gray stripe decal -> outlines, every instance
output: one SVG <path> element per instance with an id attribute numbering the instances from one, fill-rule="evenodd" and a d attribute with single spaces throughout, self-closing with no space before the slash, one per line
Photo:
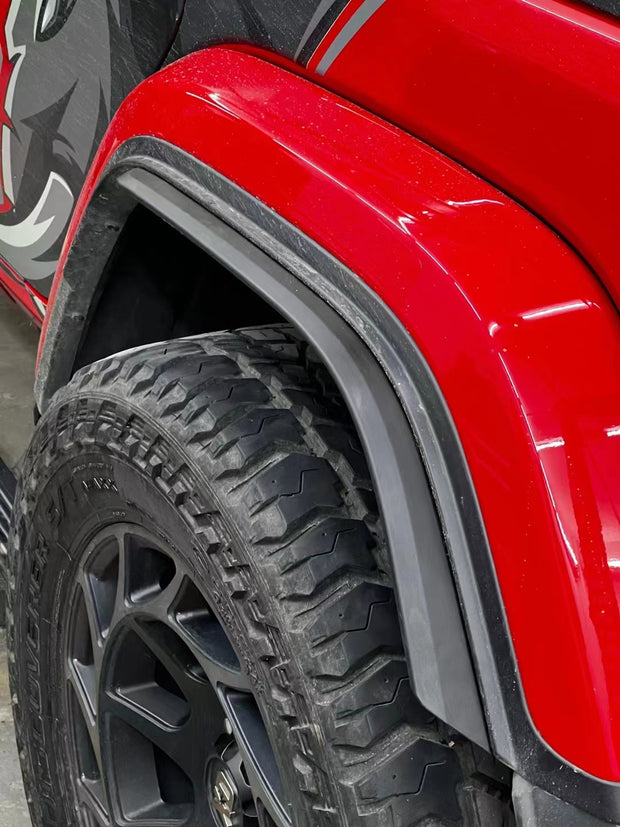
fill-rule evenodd
<path id="1" fill-rule="evenodd" d="M 320 75 L 324 75 L 338 56 L 362 27 L 377 10 L 383 5 L 386 0 L 365 0 L 365 1 L 346 24 L 328 49 L 318 65 L 316 71 Z"/>
<path id="2" fill-rule="evenodd" d="M 295 59 L 298 59 L 301 52 L 307 41 L 314 31 L 323 17 L 335 2 L 335 0 L 321 0 L 321 1 L 305 31 L 295 55 Z"/>

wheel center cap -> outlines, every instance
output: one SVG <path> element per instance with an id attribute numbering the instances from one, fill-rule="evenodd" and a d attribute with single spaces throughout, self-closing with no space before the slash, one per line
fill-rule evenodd
<path id="1" fill-rule="evenodd" d="M 219 763 L 211 768 L 210 777 L 210 784 L 211 806 L 217 820 L 222 827 L 234 827 L 235 823 L 234 818 L 237 808 L 238 796 L 236 786 L 231 774 L 226 767 Z"/>

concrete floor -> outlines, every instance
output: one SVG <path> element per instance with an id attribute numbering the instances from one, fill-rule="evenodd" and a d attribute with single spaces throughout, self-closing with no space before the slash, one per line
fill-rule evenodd
<path id="1" fill-rule="evenodd" d="M 31 823 L 24 795 L 18 757 L 14 739 L 13 722 L 6 664 L 6 643 L 4 630 L 0 630 L 0 826 L 5 827 L 29 827 Z"/>
<path id="2" fill-rule="evenodd" d="M 7 465 L 14 468 L 23 454 L 31 436 L 33 425 L 33 394 L 34 368 L 39 332 L 20 309 L 0 289 L 0 455 Z"/>
<path id="3" fill-rule="evenodd" d="M 12 468 L 16 467 L 29 441 L 33 426 L 33 400 L 32 391 L 38 332 L 31 324 L 23 312 L 0 290 L 0 457 Z M 15 745 L 6 660 L 6 644 L 4 631 L 0 629 L 0 827 L 27 827 L 31 824 L 23 791 L 20 769 Z"/>

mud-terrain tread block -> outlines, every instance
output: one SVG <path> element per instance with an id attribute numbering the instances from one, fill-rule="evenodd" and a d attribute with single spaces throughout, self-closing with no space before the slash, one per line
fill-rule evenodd
<path id="1" fill-rule="evenodd" d="M 407 668 L 405 662 L 391 659 L 367 677 L 358 685 L 353 686 L 342 694 L 334 703 L 336 737 L 342 739 L 343 743 L 348 743 L 358 747 L 366 747 L 397 726 L 405 722 L 421 729 L 432 727 L 433 717 L 415 698 L 410 686 Z"/>
<path id="2" fill-rule="evenodd" d="M 275 443 L 300 444 L 302 431 L 297 420 L 290 410 L 277 411 L 267 408 L 255 408 L 221 430 L 211 443 L 210 450 L 213 455 L 219 458 L 227 451 L 233 450 L 235 455 L 234 467 L 241 468 L 254 457 L 273 447 Z M 230 456 L 226 460 L 227 464 L 231 464 Z"/>
<path id="3" fill-rule="evenodd" d="M 369 582 L 358 583 L 351 591 L 343 591 L 332 605 L 323 607 L 320 615 L 310 628 L 310 636 L 314 649 L 315 663 L 313 673 L 318 676 L 341 677 L 359 667 L 370 658 L 382 652 L 398 653 L 402 651 L 399 622 L 393 592 L 390 588 Z"/>
<path id="4" fill-rule="evenodd" d="M 455 794 L 461 777 L 458 760 L 453 750 L 446 746 L 427 740 L 419 740 L 411 744 L 369 775 L 358 787 L 360 796 L 365 803 L 378 802 L 398 798 L 398 810 L 407 810 L 410 823 L 415 824 L 416 820 L 430 814 L 440 815 L 456 822 L 460 817 L 460 811 L 455 797 L 445 795 L 451 788 Z"/>
<path id="5" fill-rule="evenodd" d="M 269 506 L 278 512 L 284 525 L 295 523 L 314 510 L 321 508 L 339 508 L 342 504 L 342 499 L 338 491 L 338 477 L 325 459 L 294 453 L 280 459 L 273 465 L 259 473 L 250 483 L 244 499 L 245 504 L 252 514 Z"/>
<path id="6" fill-rule="evenodd" d="M 356 478 L 370 485 L 370 476 L 366 460 L 355 434 L 337 426 L 322 423 L 317 426 L 316 430 L 329 448 L 344 457 L 349 464 Z"/>
<path id="7" fill-rule="evenodd" d="M 267 403 L 270 397 L 269 391 L 255 379 L 233 379 L 227 384 L 222 384 L 221 389 L 212 395 L 208 388 L 202 391 L 189 401 L 184 413 L 181 417 L 186 425 L 196 422 L 200 424 L 200 429 L 195 432 L 192 438 L 192 442 L 205 442 L 215 435 L 229 422 L 245 413 L 247 407 L 241 409 L 241 405 L 253 407 Z"/>
<path id="8" fill-rule="evenodd" d="M 316 592 L 322 584 L 345 572 L 367 574 L 377 569 L 372 552 L 374 541 L 366 525 L 358 520 L 327 517 L 321 524 L 309 529 L 282 549 L 277 558 L 280 571 L 285 578 L 289 595 L 297 597 L 308 597 Z"/>

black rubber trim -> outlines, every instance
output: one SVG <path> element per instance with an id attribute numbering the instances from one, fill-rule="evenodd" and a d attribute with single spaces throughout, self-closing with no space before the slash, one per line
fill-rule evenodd
<path id="1" fill-rule="evenodd" d="M 87 208 L 65 268 L 64 275 L 51 315 L 36 386 L 37 402 L 43 411 L 54 391 L 68 381 L 97 286 L 120 229 L 138 197 L 188 236 L 200 238 L 202 221 L 217 235 L 212 219 L 214 214 L 269 254 L 259 265 L 254 253 L 236 258 L 244 280 L 260 293 L 265 288 L 255 281 L 264 266 L 280 263 L 279 275 L 294 279 L 282 292 L 264 296 L 300 327 L 312 310 L 321 320 L 330 307 L 346 320 L 345 348 L 330 331 L 323 342 L 314 342 L 317 331 L 311 328 L 309 338 L 324 351 L 328 342 L 341 360 L 352 346 L 354 375 L 347 361 L 347 377 L 342 387 L 349 400 L 363 369 L 381 367 L 379 387 L 391 404 L 381 413 L 382 431 L 392 415 L 402 424 L 393 404 L 396 398 L 410 423 L 395 460 L 400 472 L 405 449 L 413 466 L 419 466 L 418 446 L 428 478 L 416 483 L 427 491 L 429 480 L 446 542 L 433 547 L 431 556 L 445 558 L 446 546 L 466 619 L 466 628 L 485 711 L 491 747 L 496 755 L 534 785 L 610 823 L 620 822 L 620 785 L 597 780 L 561 760 L 542 740 L 528 715 L 490 551 L 474 489 L 454 425 L 437 384 L 413 340 L 393 314 L 363 282 L 321 248 L 258 201 L 187 154 L 156 139 L 137 137 L 120 148 L 106 170 L 101 184 Z M 411 561 L 420 546 L 393 544 L 400 603 L 405 606 L 405 640 L 429 657 L 432 667 L 412 657 L 414 687 L 423 703 L 465 735 L 476 730 L 477 718 L 453 706 L 454 689 L 470 688 L 465 676 L 452 687 L 426 679 L 431 675 L 445 679 L 448 675 L 435 664 L 447 654 L 435 646 L 453 627 L 453 616 L 444 618 L 435 636 L 427 629 L 419 643 L 415 634 L 430 622 L 425 610 L 437 603 L 437 583 L 420 581 L 420 561 Z M 388 465 L 388 454 L 375 449 L 374 434 L 362 429 L 361 435 L 379 469 L 373 469 L 382 507 L 388 505 L 387 519 L 393 513 L 390 488 L 383 490 L 382 466 Z M 414 489 L 398 492 L 398 503 L 419 503 L 411 499 Z M 413 583 L 401 578 L 412 565 L 418 567 Z M 161 179 L 145 178 L 137 169 L 149 170 Z M 134 172 L 119 184 L 119 177 L 131 168 Z"/>

